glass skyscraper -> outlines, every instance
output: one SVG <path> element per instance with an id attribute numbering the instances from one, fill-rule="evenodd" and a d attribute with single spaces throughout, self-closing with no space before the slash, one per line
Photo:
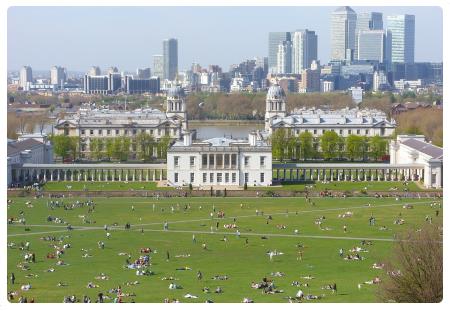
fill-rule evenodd
<path id="1" fill-rule="evenodd" d="M 170 38 L 163 41 L 163 62 L 164 74 L 164 78 L 172 81 L 176 78 L 178 71 L 178 44 L 177 39 Z"/>
<path id="2" fill-rule="evenodd" d="M 345 60 L 347 50 L 355 51 L 355 35 L 357 16 L 354 10 L 347 6 L 337 8 L 332 14 L 331 17 L 331 60 Z"/>
<path id="3" fill-rule="evenodd" d="M 280 43 L 281 44 L 285 41 L 291 41 L 291 37 L 290 32 L 269 32 L 268 53 L 268 61 L 269 73 L 277 73 L 277 56 Z"/>
<path id="4" fill-rule="evenodd" d="M 358 34 L 360 31 L 371 30 L 382 30 L 383 28 L 383 18 L 382 13 L 376 12 L 365 12 L 363 13 L 358 13 L 357 15 L 357 19 L 355 33 L 356 37 L 355 40 L 355 52 L 354 50 L 355 59 L 358 55 Z"/>
<path id="5" fill-rule="evenodd" d="M 291 33 L 292 43 L 292 73 L 301 74 L 303 69 L 309 68 L 313 60 L 317 60 L 317 36 L 314 31 L 307 30 L 298 30 Z"/>
<path id="6" fill-rule="evenodd" d="M 392 55 L 391 59 L 394 64 L 394 62 L 403 63 L 414 63 L 415 35 L 415 15 L 392 15 L 387 17 L 387 29 L 391 32 L 392 36 Z"/>
<path id="7" fill-rule="evenodd" d="M 379 30 L 360 30 L 358 36 L 358 59 L 361 60 L 378 61 L 381 63 L 390 64 L 391 48 L 391 37 L 389 31 Z"/>

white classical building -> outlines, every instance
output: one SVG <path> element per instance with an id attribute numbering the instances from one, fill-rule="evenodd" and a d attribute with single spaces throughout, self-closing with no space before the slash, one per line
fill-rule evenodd
<path id="1" fill-rule="evenodd" d="M 297 135 L 303 132 L 310 132 L 315 137 L 321 136 L 326 131 L 334 131 L 341 136 L 345 137 L 352 134 L 371 137 L 378 135 L 382 137 L 388 137 L 392 135 L 396 126 L 395 120 L 388 120 L 386 114 L 381 111 L 373 109 L 367 109 L 361 110 L 357 108 L 351 109 L 347 108 L 339 110 L 325 110 L 310 108 L 295 109 L 291 114 L 287 114 L 286 109 L 286 97 L 282 88 L 278 85 L 274 85 L 269 88 L 266 99 L 265 128 L 270 134 L 275 130 L 279 128 L 285 128 L 291 130 L 293 135 Z"/>
<path id="2" fill-rule="evenodd" d="M 44 163 L 46 164 L 53 163 L 53 148 L 46 135 L 36 134 L 27 134 L 19 137 L 18 140 L 8 140 L 7 147 L 7 183 L 9 187 L 14 182 L 24 182 L 24 176 L 19 173 L 24 164 L 30 163 L 37 164 Z"/>
<path id="3" fill-rule="evenodd" d="M 109 139 L 119 137 L 125 137 L 134 138 L 141 133 L 147 133 L 157 140 L 164 136 L 168 135 L 174 139 L 180 139 L 182 130 L 187 129 L 187 111 L 185 101 L 185 94 L 181 87 L 177 86 L 170 89 L 167 94 L 166 105 L 166 113 L 156 109 L 137 109 L 133 111 L 125 111 L 106 109 L 98 109 L 94 108 L 90 105 L 86 105 L 79 109 L 78 113 L 67 118 L 58 119 L 55 126 L 55 134 L 62 135 L 80 137 L 81 154 L 88 157 L 90 153 L 90 142 L 92 138 Z"/>
<path id="4" fill-rule="evenodd" d="M 226 138 L 214 138 L 198 142 L 192 142 L 192 133 L 186 131 L 182 139 L 174 143 L 168 151 L 167 156 L 167 176 L 168 184 L 174 186 L 185 186 L 191 184 L 196 187 L 208 187 L 212 186 L 233 187 L 248 185 L 249 186 L 267 186 L 272 184 L 272 156 L 271 147 L 263 138 L 260 132 L 250 132 L 248 140 L 241 140 Z"/>
<path id="5" fill-rule="evenodd" d="M 425 137 L 422 135 L 398 135 L 396 140 L 391 141 L 390 148 L 390 163 L 394 165 L 401 164 L 419 164 L 423 165 L 423 171 L 420 172 L 420 178 L 423 179 L 424 186 L 428 188 L 443 188 L 443 149 L 425 141 Z"/>

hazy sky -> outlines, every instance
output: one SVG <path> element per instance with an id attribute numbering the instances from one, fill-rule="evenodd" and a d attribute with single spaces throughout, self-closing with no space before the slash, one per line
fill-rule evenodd
<path id="1" fill-rule="evenodd" d="M 162 54 L 162 40 L 169 37 L 177 38 L 179 47 L 179 69 L 183 70 L 189 67 L 192 62 L 198 62 L 203 66 L 217 64 L 227 71 L 230 65 L 257 56 L 268 56 L 268 31 L 289 31 L 306 28 L 316 31 L 318 38 L 319 59 L 323 63 L 328 62 L 330 54 L 330 14 L 336 7 L 13 7 L 8 10 L 8 69 L 13 70 L 25 65 L 31 65 L 34 70 L 48 70 L 53 64 L 64 66 L 69 70 L 87 71 L 91 65 L 98 65 L 104 70 L 113 65 L 122 70 L 134 71 L 138 67 L 153 67 L 151 55 Z M 351 7 L 357 12 L 373 11 L 382 12 L 385 20 L 388 14 L 416 14 L 416 42 L 415 57 L 416 61 L 442 61 L 442 10 L 437 7 Z"/>

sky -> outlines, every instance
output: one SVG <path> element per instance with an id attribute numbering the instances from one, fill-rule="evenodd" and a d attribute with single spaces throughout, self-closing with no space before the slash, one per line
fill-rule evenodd
<path id="1" fill-rule="evenodd" d="M 162 40 L 166 38 L 178 38 L 179 71 L 188 69 L 194 61 L 205 67 L 211 64 L 218 64 L 227 72 L 230 65 L 239 63 L 246 59 L 267 56 L 268 52 L 268 33 L 272 31 L 292 31 L 298 29 L 314 30 L 318 36 L 318 57 L 322 64 L 327 63 L 330 56 L 330 14 L 337 7 L 10 7 L 8 11 L 7 48 L 8 70 L 18 70 L 24 65 L 29 65 L 35 70 L 48 70 L 53 65 L 65 66 L 69 71 L 86 71 L 93 65 L 98 65 L 103 71 L 112 66 L 118 66 L 119 70 L 134 71 L 138 68 L 153 67 L 152 54 L 162 54 Z M 353 6 L 356 13 L 372 11 L 383 12 L 384 22 L 389 14 L 414 14 L 416 18 L 416 30 L 415 61 L 442 61 L 443 47 L 442 10 L 438 7 L 377 7 L 369 6 L 363 7 Z"/>

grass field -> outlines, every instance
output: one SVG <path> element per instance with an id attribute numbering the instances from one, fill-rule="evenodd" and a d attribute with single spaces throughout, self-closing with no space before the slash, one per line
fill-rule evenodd
<path id="1" fill-rule="evenodd" d="M 282 190 L 303 190 L 308 189 L 316 191 L 322 191 L 326 190 L 337 191 L 360 191 L 364 190 L 369 191 L 392 191 L 401 192 L 406 189 L 409 191 L 426 191 L 426 189 L 421 188 L 414 182 L 408 182 L 406 185 L 402 182 L 389 181 L 387 182 L 381 181 L 367 182 L 363 181 L 361 182 L 342 181 L 338 182 L 328 182 L 324 183 L 320 182 L 310 183 L 298 183 L 282 182 Z"/>
<path id="2" fill-rule="evenodd" d="M 155 190 L 157 186 L 156 182 L 47 182 L 44 186 L 44 190 L 51 191 L 84 191 L 82 190 L 91 191 L 114 191 L 145 190 Z"/>
<path id="3" fill-rule="evenodd" d="M 89 207 L 77 207 L 72 210 L 47 207 L 47 199 L 12 198 L 13 202 L 8 207 L 8 217 L 19 217 L 21 210 L 27 224 L 8 224 L 8 243 L 16 243 L 15 247 L 8 249 L 8 275 L 13 271 L 16 277 L 15 285 L 8 284 L 8 291 L 17 291 L 19 296 L 34 297 L 36 302 L 62 302 L 64 296 L 75 295 L 80 299 L 87 294 L 94 302 L 99 291 L 111 297 L 105 301 L 110 303 L 115 296 L 107 291 L 120 285 L 124 293 L 136 295 L 122 298 L 127 302 L 162 302 L 164 298 L 178 299 L 182 302 L 203 302 L 208 299 L 217 302 L 240 302 L 246 296 L 257 302 L 287 302 L 286 296 L 294 296 L 299 288 L 291 285 L 293 281 L 310 284 L 301 288 L 305 294 L 324 295 L 318 302 L 376 302 L 376 285 L 364 285 L 359 290 L 357 285 L 378 276 L 383 279 L 385 273 L 371 267 L 375 263 L 390 258 L 394 234 L 409 228 L 417 229 L 427 225 L 424 218 L 430 214 L 435 222 L 442 220 L 442 211 L 435 217 L 435 209 L 429 206 L 433 199 L 356 198 L 339 199 L 327 198 L 313 198 L 314 205 L 301 198 L 166 198 L 158 200 L 151 198 L 95 198 L 95 211 L 88 212 Z M 140 256 L 140 248 L 152 248 L 150 270 L 156 274 L 148 276 L 136 276 L 136 270 L 125 268 L 126 257 L 118 253 L 130 253 L 132 262 Z M 339 256 L 338 251 L 342 247 L 347 255 L 354 246 L 361 246 L 362 239 L 374 241 L 372 246 L 362 246 L 369 251 L 360 253 L 366 259 L 359 261 L 346 261 Z M 251 282 L 260 282 L 264 276 L 274 280 L 276 288 L 285 292 L 274 294 L 263 294 L 261 290 L 251 288 Z M 19 249 L 18 244 L 30 241 L 30 251 L 36 253 L 36 263 L 28 263 L 29 271 L 23 271 L 18 266 L 26 252 Z M 69 265 L 63 266 L 56 265 L 57 259 L 47 259 L 46 254 L 55 252 L 53 245 L 61 246 L 66 243 L 72 244 L 60 258 Z M 70 231 L 66 230 L 66 224 L 46 221 L 49 215 L 61 218 L 76 229 Z M 174 282 L 184 288 L 172 290 L 167 289 L 171 281 L 161 279 L 170 276 L 176 278 Z M 225 219 L 211 218 L 212 209 L 225 211 Z M 333 294 L 322 286 L 337 283 L 338 294 Z M 224 224 L 233 224 L 234 217 L 241 237 L 236 236 L 236 229 L 225 229 Z M 267 254 L 269 250 L 285 253 L 270 260 Z M 53 236 L 63 241 L 46 242 L 42 240 L 42 236 Z M 303 260 L 297 260 L 299 243 L 303 244 Z M 322 215 L 325 219 L 321 230 L 314 222 Z M 20 286 L 29 283 L 33 286 L 28 292 L 21 291 Z M 214 275 L 227 275 L 229 280 L 212 280 Z M 369 226 L 368 221 L 372 214 L 376 219 L 376 226 Z M 404 225 L 392 224 L 398 217 L 406 220 Z M 109 280 L 94 279 L 101 273 L 107 274 Z M 346 212 L 353 212 L 353 216 L 348 218 L 337 217 Z M 110 227 L 110 238 L 106 238 L 105 223 Z M 86 288 L 87 282 L 93 282 L 99 288 Z M 220 295 L 213 292 L 218 285 L 224 290 Z M 271 272 L 283 272 L 284 277 L 271 276 Z M 183 298 L 188 293 L 198 296 L 198 299 Z M 401 208 L 405 203 L 412 203 L 413 209 Z M 64 199 L 65 204 L 74 203 L 76 198 Z M 105 249 L 98 248 L 97 241 L 105 242 Z M 139 285 L 129 286 L 125 282 L 139 281 Z M 132 225 L 130 231 L 123 228 L 127 221 Z M 197 270 L 202 272 L 203 280 L 197 280 Z M 169 225 L 169 231 L 162 230 L 165 220 Z M 175 269 L 188 266 L 193 270 L 181 271 Z M 202 293 L 203 287 L 209 287 L 212 293 Z M 256 210 L 264 212 L 264 216 L 256 215 Z M 302 279 L 308 275 L 314 276 L 312 280 Z M 25 201 L 31 201 L 32 207 L 27 207 Z M 82 222 L 83 214 L 90 223 Z M 186 204 L 190 204 L 190 209 L 183 211 Z M 379 230 L 380 226 L 386 226 L 388 230 Z M 55 272 L 43 272 L 53 267 Z M 59 281 L 67 285 L 58 288 Z M 345 224 L 348 228 L 347 233 L 342 230 Z M 83 258 L 85 252 L 93 257 Z M 39 276 L 27 278 L 28 273 Z M 226 235 L 228 242 L 221 241 Z M 169 251 L 170 260 L 165 260 Z M 273 220 L 266 220 L 269 214 Z M 203 242 L 207 247 L 206 251 L 202 246 Z M 189 257 L 175 257 L 189 254 Z M 192 239 L 194 233 L 196 244 Z"/>

